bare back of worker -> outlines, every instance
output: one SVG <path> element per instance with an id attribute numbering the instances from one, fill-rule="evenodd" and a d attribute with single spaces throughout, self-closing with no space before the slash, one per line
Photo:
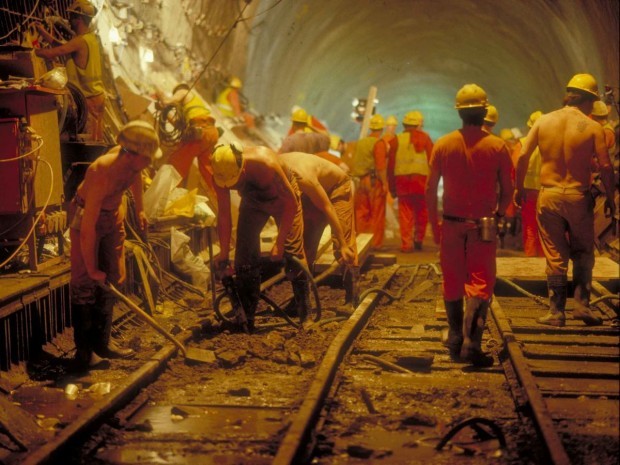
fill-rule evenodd
<path id="1" fill-rule="evenodd" d="M 582 190 L 589 188 L 591 180 L 591 165 L 593 156 L 601 154 L 601 149 L 597 150 L 597 145 L 604 144 L 604 135 L 599 124 L 590 119 L 576 107 L 568 106 L 542 116 L 533 128 L 533 139 L 537 141 L 541 153 L 542 161 L 540 176 L 541 185 L 548 187 L 554 186 L 575 188 Z M 532 139 L 528 138 L 528 142 L 532 144 Z"/>
<path id="2" fill-rule="evenodd" d="M 336 186 L 349 179 L 349 177 L 344 171 L 334 164 L 315 155 L 301 152 L 290 152 L 279 155 L 281 161 L 295 173 L 299 175 L 298 183 L 302 192 L 305 192 L 304 185 L 308 183 L 321 185 L 324 190 L 328 193 Z"/>

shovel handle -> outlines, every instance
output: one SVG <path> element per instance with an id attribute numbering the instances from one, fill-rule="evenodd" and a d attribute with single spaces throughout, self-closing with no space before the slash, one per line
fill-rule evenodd
<path id="1" fill-rule="evenodd" d="M 111 293 L 120 299 L 136 314 L 144 321 L 177 346 L 184 356 L 186 355 L 186 347 L 151 317 L 117 289 L 111 283 L 106 283 L 104 284 L 98 284 L 106 291 Z"/>

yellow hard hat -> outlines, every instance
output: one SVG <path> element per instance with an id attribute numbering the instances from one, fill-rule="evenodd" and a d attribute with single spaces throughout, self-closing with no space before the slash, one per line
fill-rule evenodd
<path id="1" fill-rule="evenodd" d="M 414 126 L 418 126 L 422 124 L 423 122 L 423 116 L 421 112 L 416 110 L 415 111 L 411 111 L 406 114 L 403 119 L 403 124 L 405 125 Z"/>
<path id="2" fill-rule="evenodd" d="M 514 135 L 512 131 L 511 130 L 507 128 L 504 128 L 500 130 L 500 134 L 499 135 L 502 140 L 507 141 L 513 139 L 514 139 Z"/>
<path id="3" fill-rule="evenodd" d="M 231 187 L 236 184 L 240 176 L 243 166 L 242 148 L 234 144 L 229 144 L 216 147 L 211 157 L 211 164 L 213 171 L 214 182 L 220 187 Z"/>
<path id="4" fill-rule="evenodd" d="M 97 8 L 91 4 L 88 0 L 76 0 L 67 8 L 67 12 L 85 16 L 90 17 L 94 17 L 97 12 Z"/>
<path id="5" fill-rule="evenodd" d="M 393 115 L 391 115 L 387 117 L 386 122 L 386 126 L 391 126 L 389 125 L 396 126 L 398 125 L 398 121 L 396 117 Z"/>
<path id="6" fill-rule="evenodd" d="M 538 110 L 531 113 L 527 122 L 527 125 L 530 129 L 534 124 L 534 123 L 544 114 L 540 111 Z"/>
<path id="7" fill-rule="evenodd" d="M 376 114 L 371 117 L 369 124 L 369 128 L 372 130 L 380 130 L 384 128 L 385 126 L 385 121 L 381 114 Z"/>
<path id="8" fill-rule="evenodd" d="M 597 83 L 595 79 L 592 75 L 585 73 L 577 74 L 573 76 L 567 85 L 567 90 L 574 89 L 582 91 L 596 97 L 596 99 L 600 99 L 598 92 L 598 87 Z"/>
<path id="9" fill-rule="evenodd" d="M 239 89 L 242 87 L 242 81 L 237 77 L 232 77 L 229 84 L 230 86 L 231 87 Z"/>
<path id="10" fill-rule="evenodd" d="M 488 107 L 487 93 L 482 88 L 475 84 L 466 84 L 457 92 L 455 108 L 458 109 L 482 107 Z"/>
<path id="11" fill-rule="evenodd" d="M 609 111 L 606 104 L 603 102 L 599 100 L 594 102 L 592 113 L 591 112 L 592 116 L 601 117 L 606 117 L 609 113 Z"/>
<path id="12" fill-rule="evenodd" d="M 495 106 L 493 105 L 488 105 L 487 110 L 486 117 L 485 115 L 484 121 L 488 124 L 496 124 L 499 118 L 498 112 Z"/>
<path id="13" fill-rule="evenodd" d="M 306 111 L 302 108 L 299 108 L 292 112 L 291 119 L 292 122 L 304 123 L 308 124 L 309 116 Z"/>
<path id="14" fill-rule="evenodd" d="M 159 137 L 153 126 L 145 121 L 140 120 L 136 120 L 128 123 L 122 127 L 117 137 L 117 143 L 124 149 L 130 152 L 138 153 L 143 156 L 151 158 L 153 160 L 160 158 L 163 153 L 159 149 Z"/>

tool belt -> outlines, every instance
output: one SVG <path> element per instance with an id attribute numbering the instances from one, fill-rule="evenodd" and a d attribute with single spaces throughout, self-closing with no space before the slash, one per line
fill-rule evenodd
<path id="1" fill-rule="evenodd" d="M 485 242 L 494 242 L 497 234 L 497 217 L 485 217 L 477 219 L 472 219 L 447 215 L 443 215 L 444 220 L 456 222 L 476 225 L 480 235 L 480 239 Z"/>
<path id="2" fill-rule="evenodd" d="M 475 219 L 471 219 L 460 217 L 453 216 L 444 214 L 443 217 L 444 220 L 463 223 L 479 225 L 479 220 Z"/>

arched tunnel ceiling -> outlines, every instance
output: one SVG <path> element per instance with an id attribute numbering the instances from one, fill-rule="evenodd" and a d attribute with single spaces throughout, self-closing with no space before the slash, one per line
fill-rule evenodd
<path id="1" fill-rule="evenodd" d="M 523 127 L 528 115 L 535 110 L 550 111 L 560 106 L 567 80 L 577 72 L 589 72 L 597 77 L 601 92 L 605 83 L 618 87 L 618 0 L 275 0 L 262 0 L 254 10 L 256 14 L 248 40 L 244 91 L 255 108 L 264 113 L 288 114 L 292 106 L 298 104 L 329 124 L 330 129 L 348 139 L 358 137 L 359 126 L 350 119 L 352 98 L 366 98 L 370 86 L 377 86 L 378 112 L 385 115 L 394 114 L 400 119 L 408 110 L 417 109 L 424 113 L 426 130 L 435 138 L 461 125 L 453 106 L 455 93 L 464 83 L 475 82 L 485 89 L 500 115 L 498 127 Z"/>

